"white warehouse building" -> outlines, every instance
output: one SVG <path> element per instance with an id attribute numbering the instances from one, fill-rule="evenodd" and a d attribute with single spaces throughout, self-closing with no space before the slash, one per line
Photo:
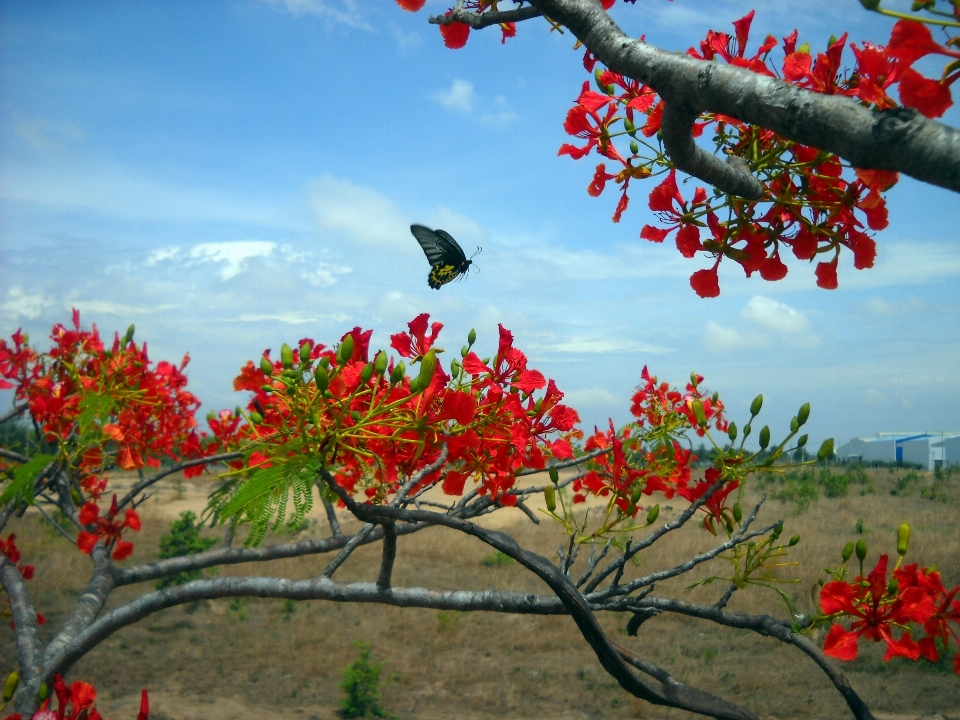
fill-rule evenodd
<path id="1" fill-rule="evenodd" d="M 905 432 L 903 433 L 878 433 L 875 437 L 863 438 L 854 438 L 838 448 L 836 454 L 839 459 L 859 460 L 865 462 L 901 463 L 920 466 L 927 470 L 933 470 L 939 467 L 960 466 L 960 432 Z"/>

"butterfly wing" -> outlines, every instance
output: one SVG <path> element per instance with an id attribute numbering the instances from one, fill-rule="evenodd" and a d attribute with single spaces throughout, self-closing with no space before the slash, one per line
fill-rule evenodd
<path id="1" fill-rule="evenodd" d="M 468 270 L 471 261 L 467 259 L 462 249 L 453 237 L 448 233 L 439 229 L 435 231 L 421 225 L 411 225 L 411 232 L 420 245 L 431 266 L 431 270 L 428 276 L 428 284 L 432 289 L 437 289 L 452 281 Z"/>

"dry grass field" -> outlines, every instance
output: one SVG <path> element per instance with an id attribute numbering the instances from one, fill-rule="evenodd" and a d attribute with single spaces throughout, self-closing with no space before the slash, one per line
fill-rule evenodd
<path id="1" fill-rule="evenodd" d="M 680 718 L 688 715 L 635 701 L 606 675 L 569 618 L 468 614 L 316 602 L 246 601 L 214 601 L 167 610 L 114 635 L 75 667 L 72 676 L 94 682 L 100 693 L 98 709 L 115 720 L 135 718 L 141 687 L 150 688 L 154 720 L 293 718 L 304 720 L 335 718 L 341 691 L 336 686 L 346 665 L 357 655 L 357 641 L 370 642 L 374 661 L 384 661 L 383 705 L 397 718 Z M 908 561 L 937 565 L 949 587 L 960 582 L 960 473 L 934 486 L 931 474 L 918 474 L 916 482 L 903 482 L 907 471 L 868 471 L 868 485 L 852 484 L 846 497 L 820 498 L 798 513 L 796 504 L 767 499 L 761 519 L 786 518 L 785 538 L 798 532 L 803 538 L 792 554 L 800 584 L 784 586 L 804 611 L 812 610 L 811 591 L 823 567 L 838 563 L 842 544 L 859 536 L 854 529 L 861 518 L 871 564 L 880 552 L 895 554 L 895 527 L 906 519 L 914 529 Z M 850 718 L 845 705 L 819 671 L 800 652 L 765 638 L 664 614 L 644 624 L 636 638 L 626 637 L 626 616 L 610 615 L 603 620 L 617 641 L 670 670 L 681 679 L 747 705 L 765 719 Z M 515 564 L 496 564 L 485 545 L 442 528 L 400 538 L 395 584 L 453 588 L 508 588 L 544 592 L 545 587 Z M 881 662 L 882 648 L 871 646 L 843 670 L 880 718 L 903 720 L 939 714 L 948 720 L 960 720 L 960 680 L 946 663 Z M 24 556 L 38 568 L 31 586 L 50 633 L 79 595 L 89 561 L 29 514 L 7 528 L 18 534 Z M 181 511 L 202 505 L 209 478 L 164 485 L 142 509 L 145 521 L 131 563 L 155 557 L 159 537 Z M 698 526 L 675 533 L 642 557 L 642 571 L 660 567 L 709 547 L 712 536 Z M 545 521 L 537 527 L 518 513 L 496 521 L 528 547 L 551 556 L 563 536 L 560 527 Z M 320 572 L 327 557 L 289 560 L 264 567 L 234 566 L 220 572 L 310 577 Z M 337 580 L 374 580 L 379 560 L 379 545 L 360 549 L 337 574 Z M 735 595 L 729 608 L 786 615 L 772 591 L 755 588 Z M 15 653 L 10 632 L 0 632 L 0 677 L 13 669 Z M 692 600 L 715 600 L 723 585 L 686 594 Z M 136 587 L 117 591 L 112 606 L 150 588 Z M 685 596 L 685 582 L 658 587 L 658 593 Z M 683 500 L 663 502 L 661 519 L 680 511 Z M 312 522 L 303 534 L 326 534 L 323 522 Z M 783 490 L 776 482 L 764 489 L 769 495 Z M 755 484 L 747 497 L 758 497 L 761 489 Z M 710 572 L 723 572 L 720 562 Z"/>

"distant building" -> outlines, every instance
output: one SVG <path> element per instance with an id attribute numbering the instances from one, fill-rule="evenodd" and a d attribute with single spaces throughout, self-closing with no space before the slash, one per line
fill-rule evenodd
<path id="1" fill-rule="evenodd" d="M 927 470 L 933 470 L 940 466 L 960 465 L 960 432 L 906 432 L 902 433 L 880 433 L 873 437 L 865 438 L 854 438 L 837 449 L 836 454 L 839 459 L 858 459 L 863 462 L 901 463 L 920 466 Z"/>
<path id="2" fill-rule="evenodd" d="M 951 437 L 945 437 L 939 442 L 934 444 L 933 447 L 942 449 L 944 467 L 960 466 L 960 433 Z"/>

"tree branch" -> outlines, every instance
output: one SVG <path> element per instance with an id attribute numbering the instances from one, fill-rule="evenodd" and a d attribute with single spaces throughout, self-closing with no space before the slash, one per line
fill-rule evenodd
<path id="1" fill-rule="evenodd" d="M 0 425 L 24 413 L 29 407 L 28 403 L 23 403 L 19 405 L 16 405 L 7 412 L 0 416 Z"/>
<path id="2" fill-rule="evenodd" d="M 35 697 L 40 684 L 42 671 L 41 642 L 35 609 L 28 589 L 22 575 L 14 563 L 4 554 L 0 552 L 0 583 L 7 596 L 13 620 L 17 651 L 19 672 L 22 689 L 17 695 L 16 709 L 22 712 L 28 709 L 26 705 L 31 697 Z"/>
<path id="3" fill-rule="evenodd" d="M 666 52 L 644 42 L 627 37 L 594 0 L 530 0 L 545 15 L 565 25 L 608 68 L 650 86 L 665 100 L 667 109 L 673 102 L 693 113 L 721 113 L 773 131 L 790 140 L 834 153 L 858 168 L 898 171 L 922 181 L 960 193 L 960 131 L 937 121 L 925 118 L 913 109 L 902 108 L 877 112 L 862 107 L 855 99 L 815 93 L 779 80 L 729 65 Z M 710 165 L 726 165 L 715 156 Z M 723 177 L 728 172 L 717 167 L 713 170 Z M 718 186 L 726 192 L 736 191 Z"/>
<path id="4" fill-rule="evenodd" d="M 764 636 L 774 637 L 782 642 L 795 646 L 811 658 L 824 672 L 847 703 L 857 720 L 874 720 L 872 713 L 844 676 L 829 660 L 815 643 L 809 638 L 794 631 L 791 625 L 767 615 L 755 615 L 727 613 L 717 606 L 704 606 L 671 599 L 659 598 L 647 598 L 637 603 L 641 607 L 647 607 L 708 620 L 730 627 L 750 630 Z"/>
<path id="5" fill-rule="evenodd" d="M 231 452 L 180 462 L 151 476 L 144 479 L 134 485 L 118 504 L 118 508 L 122 508 L 131 503 L 138 494 L 148 487 L 154 484 L 165 477 L 191 467 L 240 458 L 244 455 L 239 452 Z"/>
<path id="6" fill-rule="evenodd" d="M 165 559 L 129 568 L 112 567 L 113 581 L 117 587 L 154 580 L 173 574 L 205 569 L 216 566 L 269 561 L 279 559 L 326 553 L 343 548 L 356 539 L 356 535 L 346 536 L 342 534 L 335 537 L 255 548 L 218 548 L 190 555 Z M 383 537 L 383 528 L 375 528 L 354 544 L 358 545 L 376 542 Z M 403 523 L 395 528 L 399 536 L 423 530 L 426 525 Z"/>
<path id="7" fill-rule="evenodd" d="M 447 25 L 454 22 L 460 22 L 468 25 L 473 29 L 482 29 L 486 27 L 502 23 L 519 22 L 541 16 L 541 12 L 537 8 L 529 6 L 505 11 L 493 11 L 480 14 L 470 12 L 460 7 L 455 8 L 450 15 L 433 16 L 428 18 L 429 23 L 439 25 Z"/>
<path id="8" fill-rule="evenodd" d="M 383 543 L 381 564 L 379 574 L 376 583 L 377 591 L 384 592 L 390 589 L 393 566 L 396 557 L 397 543 L 397 539 L 396 526 L 395 522 L 391 521 L 383 524 Z"/>

